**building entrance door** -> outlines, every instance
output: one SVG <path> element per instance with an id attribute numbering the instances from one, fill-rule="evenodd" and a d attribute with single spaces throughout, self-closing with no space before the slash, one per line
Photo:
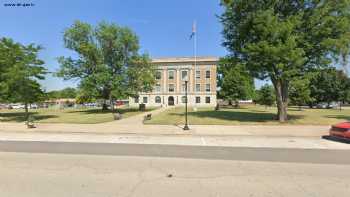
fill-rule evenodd
<path id="1" fill-rule="evenodd" d="M 169 106 L 173 106 L 174 104 L 174 98 L 175 97 L 172 96 L 168 97 L 168 104 Z"/>

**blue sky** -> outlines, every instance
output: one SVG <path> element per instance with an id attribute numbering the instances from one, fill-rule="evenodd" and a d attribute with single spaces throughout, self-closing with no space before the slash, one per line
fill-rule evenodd
<path id="1" fill-rule="evenodd" d="M 222 11 L 218 0 L 130 0 L 69 0 L 34 0 L 30 1 L 26 0 L 0 0 L 0 37 L 9 37 L 17 41 L 25 44 L 34 43 L 42 45 L 44 49 L 40 54 L 40 58 L 44 60 L 49 71 L 54 72 L 59 68 L 56 59 L 59 56 L 68 56 L 72 54 L 70 51 L 64 48 L 62 39 L 64 29 L 70 26 L 76 20 L 80 20 L 94 25 L 101 21 L 111 22 L 130 27 L 139 36 L 141 48 L 141 52 L 148 52 L 152 57 L 173 56 L 189 56 L 193 55 L 193 43 L 189 39 L 193 20 L 197 20 L 197 32 L 198 46 L 197 55 L 223 56 L 227 53 L 224 47 L 221 46 L 222 39 L 221 32 L 222 27 L 217 17 Z M 64 81 L 58 78 L 49 76 L 42 83 L 46 90 L 61 89 L 68 86 L 75 86 L 77 82 L 71 81 Z M 5 7 L 3 3 L 19 3 L 27 2 L 35 5 L 31 7 Z"/>

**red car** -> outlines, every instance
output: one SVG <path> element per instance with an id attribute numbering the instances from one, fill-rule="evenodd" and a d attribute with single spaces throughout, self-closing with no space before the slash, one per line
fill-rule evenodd
<path id="1" fill-rule="evenodd" d="M 332 126 L 329 132 L 330 132 L 330 136 L 338 137 L 343 138 L 350 139 L 350 122 L 342 122 L 344 123 L 335 124 L 337 125 L 332 125 Z"/>

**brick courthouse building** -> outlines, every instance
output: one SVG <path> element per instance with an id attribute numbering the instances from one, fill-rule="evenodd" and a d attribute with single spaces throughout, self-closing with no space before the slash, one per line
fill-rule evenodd
<path id="1" fill-rule="evenodd" d="M 197 57 L 196 60 L 192 57 L 175 57 L 173 58 L 161 58 L 153 59 L 152 62 L 157 67 L 156 74 L 156 83 L 153 91 L 139 94 L 139 97 L 135 98 L 129 98 L 129 105 L 134 106 L 143 103 L 147 106 L 180 106 L 185 104 L 185 81 L 188 80 L 188 106 L 216 106 L 216 92 L 217 82 L 216 84 L 218 58 L 214 57 Z"/>

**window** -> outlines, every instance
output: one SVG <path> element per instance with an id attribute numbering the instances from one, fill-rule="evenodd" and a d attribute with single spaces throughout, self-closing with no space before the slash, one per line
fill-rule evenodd
<path id="1" fill-rule="evenodd" d="M 139 103 L 139 97 L 135 97 L 134 99 L 134 103 Z"/>
<path id="2" fill-rule="evenodd" d="M 196 79 L 200 79 L 200 71 L 198 69 L 196 72 Z"/>
<path id="3" fill-rule="evenodd" d="M 157 80 L 161 79 L 161 71 L 156 71 L 156 78 Z"/>
<path id="4" fill-rule="evenodd" d="M 155 103 L 161 103 L 161 97 L 160 96 L 156 96 L 155 99 Z"/>
<path id="5" fill-rule="evenodd" d="M 161 85 L 160 84 L 156 84 L 155 89 L 156 92 L 160 92 L 161 90 Z"/>
<path id="6" fill-rule="evenodd" d="M 201 91 L 200 88 L 200 84 L 196 84 L 196 92 L 200 92 Z"/>
<path id="7" fill-rule="evenodd" d="M 188 71 L 187 70 L 183 70 L 182 72 L 181 70 L 181 79 L 186 81 L 187 79 L 188 81 Z"/>
<path id="8" fill-rule="evenodd" d="M 210 103 L 210 97 L 205 97 L 205 103 Z"/>
<path id="9" fill-rule="evenodd" d="M 169 92 L 174 92 L 174 84 L 169 84 L 168 89 Z"/>
<path id="10" fill-rule="evenodd" d="M 168 71 L 168 78 L 169 80 L 173 80 L 174 78 L 174 72 L 175 71 L 172 70 Z"/>
<path id="11" fill-rule="evenodd" d="M 186 103 L 186 96 L 182 96 L 181 98 L 181 102 L 184 103 Z"/>
<path id="12" fill-rule="evenodd" d="M 210 92 L 210 84 L 206 84 L 206 92 Z"/>
<path id="13" fill-rule="evenodd" d="M 210 70 L 207 70 L 206 73 L 206 78 L 210 78 Z"/>
<path id="14" fill-rule="evenodd" d="M 196 103 L 200 103 L 200 97 L 196 97 L 195 99 Z"/>
<path id="15" fill-rule="evenodd" d="M 186 84 L 182 84 L 182 92 L 186 92 Z"/>
<path id="16" fill-rule="evenodd" d="M 143 103 L 147 103 L 148 101 L 148 97 L 143 97 Z"/>

